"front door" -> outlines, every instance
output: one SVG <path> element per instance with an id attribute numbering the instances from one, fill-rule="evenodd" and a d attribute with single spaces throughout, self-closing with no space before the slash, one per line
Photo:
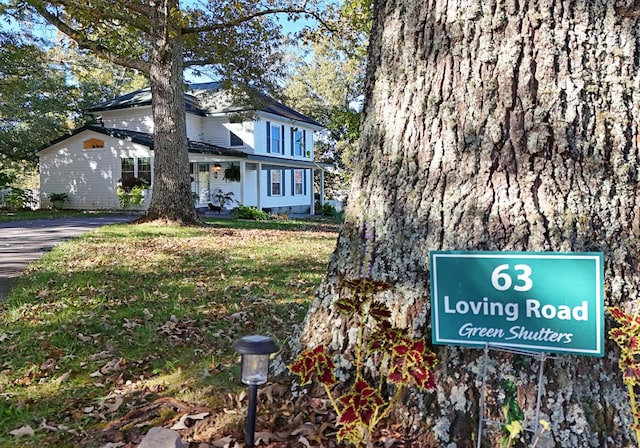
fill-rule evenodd
<path id="1" fill-rule="evenodd" d="M 209 199 L 210 193 L 210 163 L 190 163 L 192 183 L 192 191 L 196 205 L 202 204 L 206 204 L 211 200 Z"/>

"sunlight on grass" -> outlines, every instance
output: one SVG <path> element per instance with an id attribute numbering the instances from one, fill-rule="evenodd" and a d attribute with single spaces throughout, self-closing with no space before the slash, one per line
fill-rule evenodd
<path id="1" fill-rule="evenodd" d="M 60 246 L 27 269 L 1 307 L 0 408 L 0 447 L 16 446 L 11 431 L 28 424 L 37 432 L 34 437 L 20 439 L 20 447 L 75 447 L 79 439 L 124 415 L 127 411 L 167 396 L 214 408 L 227 407 L 229 398 L 239 393 L 237 357 L 230 345 L 247 332 L 269 334 L 281 342 L 290 337 L 292 328 L 300 324 L 324 272 L 337 235 L 335 225 L 310 223 L 258 223 L 258 229 L 245 222 L 228 221 L 207 227 L 169 228 L 151 225 L 116 225 L 104 227 Z"/>

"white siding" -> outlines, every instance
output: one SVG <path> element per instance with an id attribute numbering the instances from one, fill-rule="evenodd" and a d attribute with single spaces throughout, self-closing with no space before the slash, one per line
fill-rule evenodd
<path id="1" fill-rule="evenodd" d="M 293 123 L 289 120 L 283 119 L 280 120 L 262 116 L 257 118 L 254 124 L 255 154 L 267 155 L 277 157 L 282 157 L 297 160 L 313 160 L 314 129 L 297 122 Z M 272 153 L 267 153 L 267 121 L 273 126 L 280 126 L 284 125 L 285 129 L 284 136 L 285 146 L 285 150 L 284 154 Z M 291 129 L 296 128 L 301 131 L 305 131 L 305 149 L 302 156 L 291 156 Z"/>
<path id="2" fill-rule="evenodd" d="M 147 107 L 143 107 L 101 112 L 103 125 L 107 128 L 125 129 L 140 132 L 152 133 L 154 127 L 151 112 L 151 106 Z"/>
<path id="3" fill-rule="evenodd" d="M 187 135 L 188 139 L 196 141 L 204 141 L 202 128 L 203 126 L 203 119 L 205 118 L 194 114 L 186 114 L 186 123 Z"/>
<path id="4" fill-rule="evenodd" d="M 288 169 L 284 171 L 284 187 L 282 190 L 283 194 L 279 196 L 268 196 L 271 187 L 268 181 L 268 177 L 267 170 L 263 170 L 261 174 L 261 208 L 272 208 L 301 207 L 310 206 L 311 198 L 310 170 L 305 170 L 306 174 L 306 194 L 296 195 L 292 195 L 292 181 L 291 170 Z"/>
<path id="5" fill-rule="evenodd" d="M 153 157 L 146 147 L 92 132 L 83 132 L 47 149 L 40 153 L 40 168 L 41 202 L 44 207 L 48 206 L 47 193 L 66 192 L 69 196 L 69 200 L 64 204 L 65 208 L 82 209 L 120 209 L 116 191 L 117 183 L 121 176 L 121 157 Z M 82 142 L 90 138 L 96 138 L 105 141 L 105 148 L 89 149 L 83 149 Z"/>
<path id="6" fill-rule="evenodd" d="M 202 128 L 203 141 L 207 143 L 227 147 L 229 146 L 229 135 L 227 130 L 224 125 L 228 119 L 220 117 L 205 117 Z"/>

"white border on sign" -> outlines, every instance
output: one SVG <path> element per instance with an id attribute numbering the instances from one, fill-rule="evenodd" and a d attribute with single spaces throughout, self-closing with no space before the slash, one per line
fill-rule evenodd
<path id="1" fill-rule="evenodd" d="M 439 309 L 437 277 L 437 258 L 486 258 L 505 259 L 510 258 L 527 259 L 570 259 L 591 260 L 595 261 L 596 275 L 596 329 L 599 335 L 603 332 L 601 316 L 604 310 L 600 307 L 604 300 L 601 296 L 602 286 L 600 282 L 602 275 L 599 255 L 592 255 L 566 254 L 560 253 L 556 254 L 506 253 L 495 254 L 470 252 L 468 253 L 432 253 L 433 266 L 429 266 L 433 273 L 432 277 L 434 281 L 433 288 L 435 299 L 431 301 L 434 312 L 435 320 L 432 324 L 435 330 L 435 342 L 449 343 L 453 345 L 470 346 L 485 346 L 484 342 L 471 342 L 463 340 L 453 339 L 441 339 L 440 336 L 438 307 Z M 601 343 L 603 338 L 597 337 L 596 350 L 576 349 L 568 349 L 564 350 L 560 347 L 547 347 L 539 345 L 491 343 L 492 346 L 503 347 L 512 347 L 523 348 L 538 351 L 545 351 L 545 349 L 555 352 L 565 352 L 571 354 L 577 354 L 579 353 L 601 355 L 602 351 Z"/>

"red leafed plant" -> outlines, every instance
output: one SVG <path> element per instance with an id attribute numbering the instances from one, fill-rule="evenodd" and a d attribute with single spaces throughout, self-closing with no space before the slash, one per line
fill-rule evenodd
<path id="1" fill-rule="evenodd" d="M 355 347 L 355 379 L 349 390 L 340 395 L 336 388 L 335 364 L 324 345 L 301 352 L 289 370 L 299 377 L 303 385 L 311 382 L 314 376 L 324 388 L 338 416 L 338 441 L 346 440 L 357 446 L 364 444 L 370 445 L 370 437 L 376 425 L 390 413 L 406 386 L 416 386 L 420 389 L 430 391 L 435 389 L 433 369 L 437 362 L 435 354 L 428 349 L 424 338 L 415 339 L 408 336 L 406 331 L 392 326 L 390 322 L 391 313 L 383 303 L 373 299 L 377 294 L 392 287 L 386 283 L 364 278 L 344 281 L 345 289 L 351 292 L 347 297 L 342 297 L 335 302 L 335 307 L 355 322 L 358 328 L 358 335 Z M 377 380 L 377 386 L 365 378 L 364 367 L 367 361 L 373 361 L 379 368 L 380 376 Z M 390 397 L 385 397 L 382 391 L 385 384 L 392 391 Z"/>
<path id="2" fill-rule="evenodd" d="M 638 408 L 635 391 L 635 387 L 640 385 L 640 315 L 628 313 L 618 307 L 608 307 L 607 311 L 615 320 L 620 326 L 609 330 L 609 337 L 621 348 L 621 354 L 618 364 L 623 376 L 623 382 L 627 385 L 630 401 L 631 410 L 634 422 L 631 428 L 635 431 L 637 443 L 640 443 L 640 409 Z"/>

